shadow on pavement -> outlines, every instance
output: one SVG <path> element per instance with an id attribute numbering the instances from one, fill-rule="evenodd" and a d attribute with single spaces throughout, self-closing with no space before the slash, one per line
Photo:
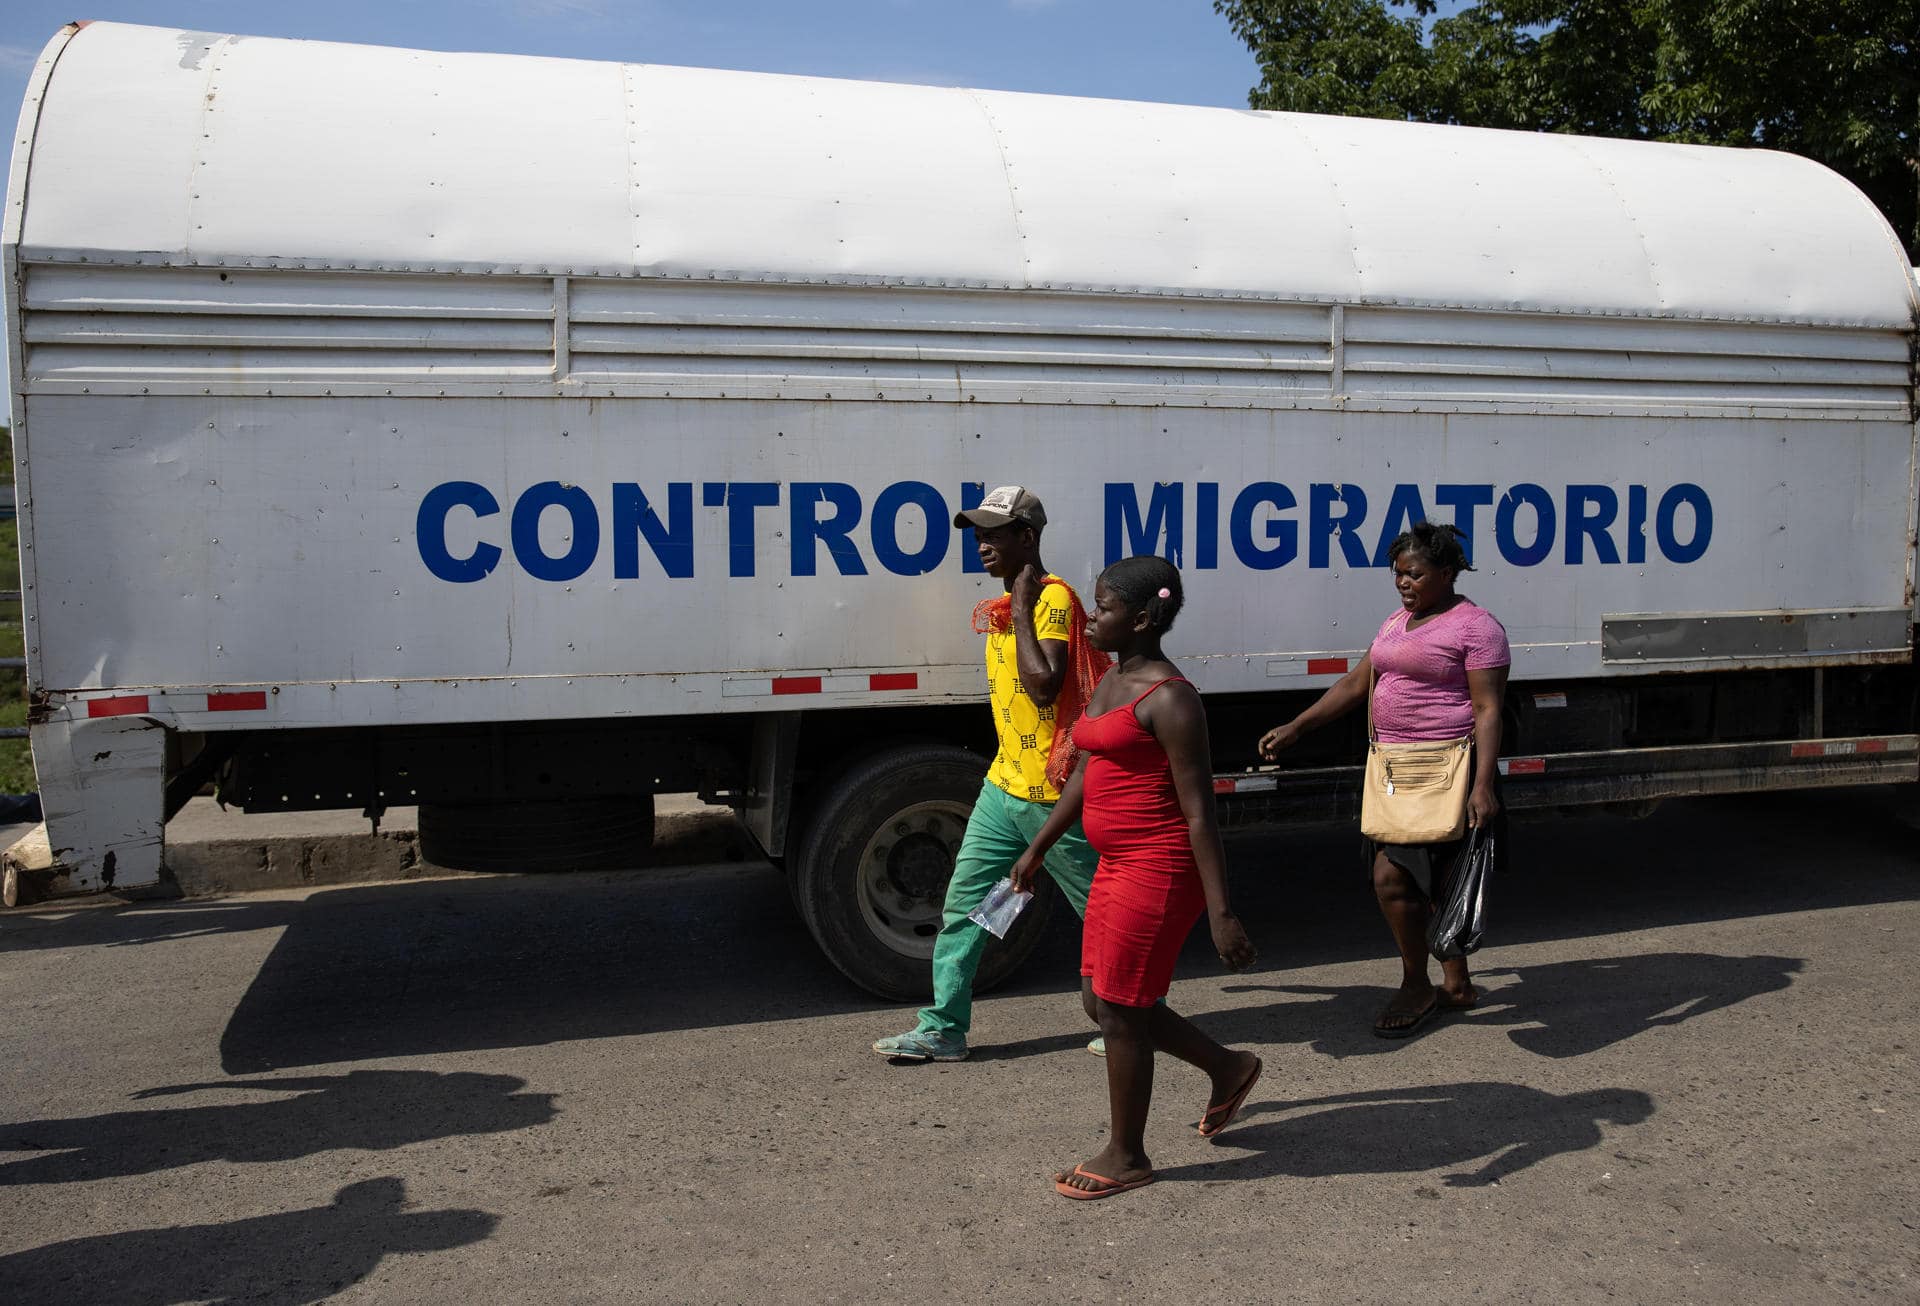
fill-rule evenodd
<path id="1" fill-rule="evenodd" d="M 187 1094 L 265 1091 L 292 1095 L 264 1101 L 166 1107 L 0 1125 L 0 1186 L 80 1182 L 155 1172 L 214 1160 L 252 1163 L 284 1161 L 336 1149 L 386 1150 L 430 1139 L 504 1132 L 546 1124 L 555 1117 L 554 1094 L 523 1092 L 525 1081 L 509 1075 L 411 1070 L 358 1070 L 338 1075 L 167 1086 L 133 1094 L 136 1101 Z M 6 1153 L 32 1155 L 7 1160 Z"/>
<path id="2" fill-rule="evenodd" d="M 729 1025 L 887 1006 L 851 987 L 823 957 L 793 910 L 776 872 L 762 865 L 666 871 L 650 875 L 603 874 L 444 881 L 313 894 L 278 942 L 231 1018 L 221 1040 L 222 1069 L 229 1073 L 463 1050 L 529 1046 L 674 1029 Z"/>
<path id="3" fill-rule="evenodd" d="M 61 948 L 138 946 L 201 937 L 283 927 L 294 920 L 303 906 L 298 901 L 243 899 L 157 902 L 118 906 L 44 904 L 31 910 L 17 910 L 0 917 L 0 953 Z"/>
<path id="4" fill-rule="evenodd" d="M 206 932 L 286 926 L 222 1034 L 222 1068 L 231 1073 L 874 1011 L 874 1035 L 894 1032 L 906 1008 L 859 993 L 826 962 L 791 907 L 777 871 L 752 863 L 626 873 L 446 880 L 334 889 L 294 902 L 174 905 L 162 910 L 85 913 L 28 932 L 33 947 L 148 942 Z M 1515 822 L 1510 870 L 1493 889 L 1493 948 L 1723 919 L 1909 900 L 1920 894 L 1920 843 L 1900 812 L 1871 796 L 1849 792 L 1672 802 L 1644 821 L 1599 816 Z M 1381 986 L 1397 981 L 1397 967 L 1360 863 L 1357 834 L 1347 827 L 1231 839 L 1235 906 L 1264 953 L 1256 974 L 1277 978 L 1296 968 L 1377 958 Z M 1545 1056 L 1567 1056 L 1615 1041 L 1666 1013 L 1787 982 L 1793 960 L 1663 955 L 1666 961 L 1523 969 L 1495 1004 L 1466 1019 L 1514 1025 L 1515 1041 Z M 1250 1038 L 1304 1041 L 1350 1054 L 1385 1050 L 1368 1030 L 1385 989 L 1357 989 L 1249 1011 Z M 1059 910 L 1012 993 L 1061 995 L 1061 1034 L 1031 1051 L 1071 1048 L 1088 1037 L 1077 1005 L 1078 921 Z M 1178 975 L 1241 984 L 1218 969 L 1204 927 L 1196 930 Z M 988 1054 L 993 1038 L 990 1002 L 982 1005 L 975 1043 Z"/>
<path id="5" fill-rule="evenodd" d="M 1604 816 L 1514 819 L 1509 859 L 1490 891 L 1491 947 L 1732 919 L 1920 898 L 1920 835 L 1891 812 L 1849 792 L 1834 795 L 1796 794 L 1671 802 L 1643 820 Z M 1263 960 L 1285 966 L 1395 955 L 1371 890 L 1356 830 L 1345 828 L 1259 838 L 1243 836 L 1229 849 L 1235 906 L 1265 954 Z M 1187 956 L 1212 962 L 1202 928 Z"/>
<path id="6" fill-rule="evenodd" d="M 1470 1082 L 1403 1089 L 1381 1089 L 1288 1102 L 1273 1100 L 1249 1104 L 1238 1123 L 1222 1135 L 1220 1147 L 1251 1151 L 1251 1156 L 1160 1169 L 1161 1179 L 1246 1179 L 1278 1176 L 1325 1177 L 1361 1174 L 1420 1173 L 1451 1166 L 1443 1181 L 1449 1188 L 1489 1185 L 1552 1156 L 1591 1149 L 1604 1141 L 1601 1123 L 1638 1124 L 1654 1114 L 1652 1098 L 1636 1090 L 1598 1089 L 1562 1095 L 1521 1085 L 1493 1082 Z"/>
<path id="7" fill-rule="evenodd" d="M 245 1302 L 271 1306 L 293 1306 L 326 1298 L 366 1278 L 386 1256 L 453 1249 L 487 1239 L 499 1219 L 480 1210 L 408 1211 L 402 1180 L 389 1177 L 358 1182 L 340 1189 L 329 1205 L 221 1223 L 146 1229 L 72 1239 L 0 1257 L 0 1299 L 16 1302 L 112 1303 L 116 1306 L 165 1306 L 193 1302 Z"/>
<path id="8" fill-rule="evenodd" d="M 1483 993 L 1479 1006 L 1469 1011 L 1440 1011 L 1411 1040 L 1374 1037 L 1370 1026 L 1395 991 L 1388 987 L 1225 984 L 1223 992 L 1289 994 L 1316 999 L 1202 1014 L 1195 1021 L 1222 1042 L 1306 1043 L 1321 1054 L 1340 1057 L 1388 1053 L 1450 1022 L 1507 1028 L 1514 1044 L 1541 1057 L 1564 1058 L 1586 1055 L 1656 1027 L 1675 1024 L 1789 986 L 1804 964 L 1798 959 L 1774 956 L 1726 956 L 1702 953 L 1653 953 L 1495 969 L 1474 976 Z"/>

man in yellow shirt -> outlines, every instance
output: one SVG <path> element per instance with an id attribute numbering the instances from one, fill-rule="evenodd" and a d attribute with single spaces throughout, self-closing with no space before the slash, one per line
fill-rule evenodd
<path id="1" fill-rule="evenodd" d="M 985 660 L 999 748 L 973 809 L 949 885 L 933 958 L 933 1002 L 920 1012 L 914 1030 L 874 1042 L 875 1053 L 903 1060 L 959 1061 L 967 1057 L 974 980 L 988 936 L 969 916 L 1025 850 L 1060 795 L 1048 773 L 1058 726 L 1070 729 L 1072 720 L 1058 720 L 1064 707 L 1075 715 L 1093 686 L 1076 682 L 1071 652 L 1084 638 L 1084 617 L 1071 588 L 1046 574 L 1038 552 L 1047 518 L 1040 500 L 1022 486 L 996 488 L 975 508 L 956 515 L 955 527 L 974 529 L 982 565 L 1005 586 L 1006 597 L 979 605 L 975 627 L 987 631 Z M 1077 823 L 1048 852 L 1044 865 L 1077 913 L 1083 916 L 1098 858 Z"/>

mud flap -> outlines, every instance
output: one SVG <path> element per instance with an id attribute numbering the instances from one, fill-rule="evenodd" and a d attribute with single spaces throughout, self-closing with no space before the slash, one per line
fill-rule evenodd
<path id="1" fill-rule="evenodd" d="M 141 718 L 123 717 L 96 720 L 56 721 L 31 726 L 31 736 L 53 872 L 67 881 L 61 888 L 72 893 L 138 889 L 158 883 L 162 877 L 166 729 Z"/>

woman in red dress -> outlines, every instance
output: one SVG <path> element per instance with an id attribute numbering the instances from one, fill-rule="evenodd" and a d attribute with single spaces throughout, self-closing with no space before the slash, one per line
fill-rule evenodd
<path id="1" fill-rule="evenodd" d="M 1220 959 L 1234 970 L 1250 964 L 1256 952 L 1229 904 L 1222 849 L 1215 818 L 1207 723 L 1199 696 L 1161 651 L 1161 641 L 1183 603 L 1179 572 L 1164 558 L 1142 555 L 1113 564 L 1097 580 L 1087 637 L 1096 648 L 1115 654 L 1117 664 L 1100 682 L 1073 734 L 1082 755 L 1052 814 L 1010 873 L 1016 887 L 1026 888 L 1054 840 L 1078 820 L 1100 857 L 1087 908 L 1083 941 L 1083 1003 L 1104 1034 L 1112 1127 L 1106 1148 L 1054 1180 L 1061 1195 L 1082 1200 L 1106 1197 L 1148 1184 L 1155 1175 L 1143 1144 L 1157 1050 L 1164 1050 L 1208 1073 L 1212 1089 L 1198 1132 L 1214 1138 L 1233 1121 L 1262 1071 L 1259 1057 L 1222 1046 L 1164 1005 L 1176 958 L 1195 922 L 1205 912 Z"/>

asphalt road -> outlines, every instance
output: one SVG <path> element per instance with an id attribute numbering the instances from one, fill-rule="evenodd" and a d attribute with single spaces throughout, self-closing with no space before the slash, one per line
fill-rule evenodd
<path id="1" fill-rule="evenodd" d="M 1234 842 L 1237 904 L 1264 950 L 1255 972 L 1222 975 L 1201 938 L 1189 949 L 1171 1000 L 1220 1038 L 1258 1049 L 1268 1069 L 1241 1122 L 1215 1146 L 1193 1135 L 1205 1085 L 1191 1069 L 1163 1059 L 1149 1140 L 1162 1182 L 1106 1202 L 1069 1203 L 1045 1176 L 1099 1148 L 1105 1085 L 1074 997 L 1077 942 L 1064 912 L 1017 985 L 980 1002 L 970 1063 L 893 1067 L 865 1049 L 911 1017 L 852 990 L 815 952 L 772 869 L 752 862 L 561 877 L 451 880 L 0 916 L 0 1302 L 981 1301 L 1920 1301 L 1920 1114 L 1913 962 L 1920 925 L 1920 862 L 1912 814 L 1859 794 L 1671 804 L 1643 822 L 1588 818 L 1517 827 L 1513 874 L 1498 889 L 1495 943 L 1478 956 L 1487 1002 L 1400 1044 L 1367 1031 L 1394 972 L 1346 831 Z"/>

